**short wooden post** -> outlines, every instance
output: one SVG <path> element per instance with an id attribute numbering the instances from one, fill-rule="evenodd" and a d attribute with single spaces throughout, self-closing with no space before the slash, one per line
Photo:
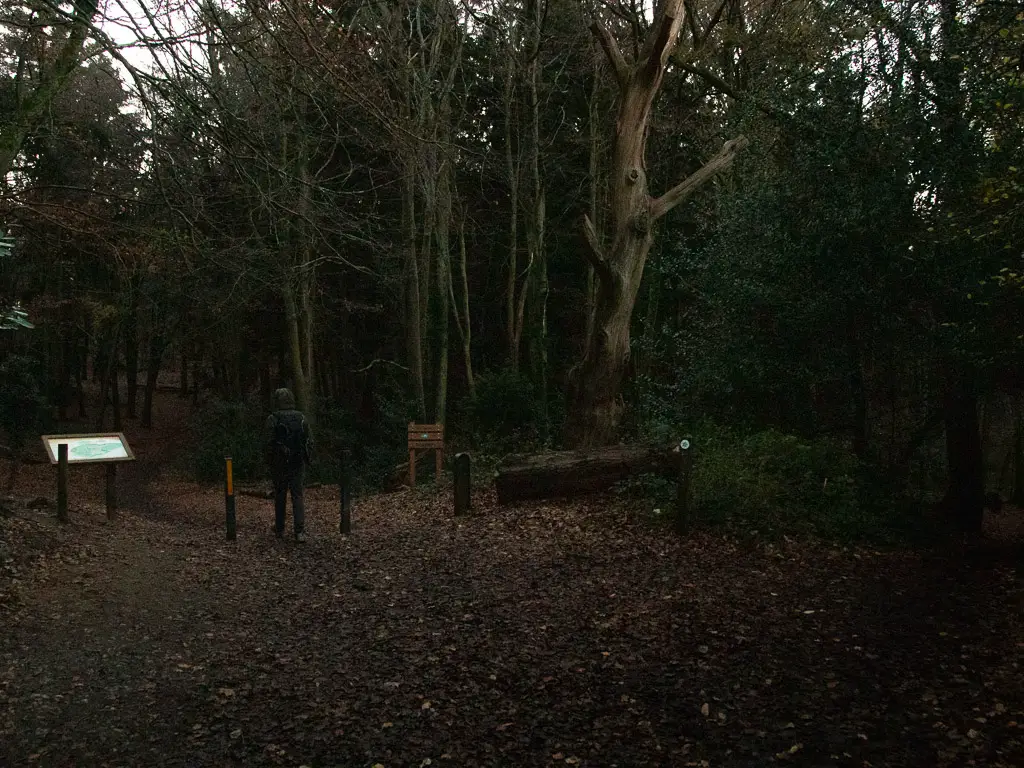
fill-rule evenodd
<path id="1" fill-rule="evenodd" d="M 442 471 L 443 453 L 441 449 L 435 448 L 434 452 L 435 454 L 435 478 L 434 480 L 435 484 L 440 484 L 442 477 Z"/>
<path id="2" fill-rule="evenodd" d="M 57 514 L 59 522 L 66 523 L 69 521 L 68 510 L 68 446 L 65 442 L 58 445 L 58 467 L 57 490 Z"/>
<path id="3" fill-rule="evenodd" d="M 116 475 L 117 463 L 108 463 L 106 469 L 106 512 L 108 520 L 112 520 L 116 517 L 117 509 L 116 480 Z"/>
<path id="4" fill-rule="evenodd" d="M 236 539 L 236 514 L 235 497 L 233 485 L 232 462 L 231 456 L 225 458 L 226 466 L 225 503 L 226 507 L 226 536 L 227 540 L 232 541 Z"/>
<path id="5" fill-rule="evenodd" d="M 679 475 L 677 489 L 675 524 L 676 531 L 680 534 L 685 533 L 689 525 L 689 501 L 691 485 L 694 450 L 692 439 L 688 435 L 679 442 Z"/>
<path id="6" fill-rule="evenodd" d="M 456 517 L 466 514 L 471 506 L 470 480 L 471 476 L 471 456 L 467 453 L 460 453 L 455 456 L 454 473 L 454 513 Z"/>
<path id="7" fill-rule="evenodd" d="M 348 463 L 346 460 L 346 450 L 341 450 L 340 465 L 339 495 L 340 501 L 340 518 L 339 529 L 341 534 L 349 534 L 351 531 L 351 516 L 350 479 L 348 471 Z"/>
<path id="8" fill-rule="evenodd" d="M 416 450 L 413 448 L 409 448 L 409 486 L 414 488 L 416 480 Z"/>

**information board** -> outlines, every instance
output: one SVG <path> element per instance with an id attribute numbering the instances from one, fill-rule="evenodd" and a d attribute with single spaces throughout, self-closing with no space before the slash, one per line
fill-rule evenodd
<path id="1" fill-rule="evenodd" d="M 42 439 L 51 464 L 58 464 L 58 444 L 68 444 L 68 464 L 76 464 L 131 461 L 135 458 L 123 433 L 101 433 L 99 434 L 53 435 L 43 435 Z"/>

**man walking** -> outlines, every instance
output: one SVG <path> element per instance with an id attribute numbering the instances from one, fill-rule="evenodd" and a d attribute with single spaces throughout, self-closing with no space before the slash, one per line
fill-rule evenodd
<path id="1" fill-rule="evenodd" d="M 296 542 L 305 543 L 303 482 L 305 466 L 309 463 L 312 443 L 312 435 L 303 414 L 296 409 L 294 396 L 289 389 L 281 388 L 274 393 L 275 410 L 266 423 L 267 443 L 267 459 L 274 488 L 275 514 L 275 534 L 280 539 L 283 535 L 285 526 L 286 502 L 290 491 Z"/>

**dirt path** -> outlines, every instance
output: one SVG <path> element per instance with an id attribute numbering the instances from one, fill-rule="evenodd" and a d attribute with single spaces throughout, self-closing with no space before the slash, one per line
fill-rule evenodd
<path id="1" fill-rule="evenodd" d="M 221 492 L 157 478 L 164 514 L 128 513 L 109 526 L 98 509 L 81 512 L 72 536 L 26 578 L 23 603 L 0 632 L 0 764 L 14 766 L 545 766 L 757 766 L 778 763 L 806 766 L 1024 766 L 1024 638 L 1020 574 L 1000 562 L 958 562 L 906 553 L 844 552 L 802 542 L 775 548 L 701 534 L 680 542 L 598 499 L 585 503 L 500 509 L 481 496 L 474 517 L 455 522 L 448 497 L 404 493 L 358 501 L 352 537 L 337 534 L 336 499 L 328 490 L 312 492 L 309 507 L 311 540 L 305 547 L 272 539 L 269 503 L 242 499 L 237 542 L 224 542 Z"/>

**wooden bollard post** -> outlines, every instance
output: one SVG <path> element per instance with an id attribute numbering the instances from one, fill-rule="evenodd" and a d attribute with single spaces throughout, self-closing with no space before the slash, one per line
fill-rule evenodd
<path id="1" fill-rule="evenodd" d="M 226 479 L 225 494 L 226 516 L 226 536 L 227 540 L 232 541 L 236 539 L 236 514 L 235 497 L 233 485 L 232 465 L 232 461 L 231 457 L 226 457 Z"/>
<path id="2" fill-rule="evenodd" d="M 346 459 L 346 450 L 341 450 L 340 465 L 339 493 L 340 507 L 340 513 L 339 530 L 341 534 L 349 534 L 351 531 L 351 514 L 350 479 L 348 469 L 348 463 Z"/>
<path id="3" fill-rule="evenodd" d="M 677 489 L 675 524 L 677 533 L 682 534 L 686 532 L 689 524 L 689 500 L 691 485 L 694 450 L 692 439 L 686 435 L 679 443 L 679 475 Z"/>
<path id="4" fill-rule="evenodd" d="M 68 510 L 68 444 L 62 443 L 58 445 L 58 465 L 57 488 L 57 514 L 59 522 L 66 523 L 69 521 Z"/>
<path id="5" fill-rule="evenodd" d="M 471 507 L 471 456 L 467 453 L 460 453 L 455 456 L 454 475 L 454 510 L 455 516 L 461 516 L 467 513 Z"/>
<path id="6" fill-rule="evenodd" d="M 116 479 L 116 471 L 117 465 L 114 463 L 108 463 L 106 469 L 105 497 L 107 520 L 114 520 L 117 510 Z"/>

